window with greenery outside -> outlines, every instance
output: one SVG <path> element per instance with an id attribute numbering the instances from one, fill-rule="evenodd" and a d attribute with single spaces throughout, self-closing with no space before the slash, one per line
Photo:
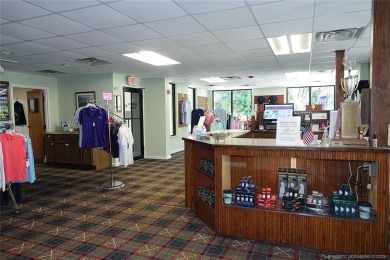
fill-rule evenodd
<path id="1" fill-rule="evenodd" d="M 213 109 L 215 110 L 218 108 L 224 108 L 229 113 L 231 113 L 236 116 L 240 116 L 242 120 L 246 120 L 251 117 L 252 107 L 252 90 L 231 90 L 227 91 L 213 91 Z"/>

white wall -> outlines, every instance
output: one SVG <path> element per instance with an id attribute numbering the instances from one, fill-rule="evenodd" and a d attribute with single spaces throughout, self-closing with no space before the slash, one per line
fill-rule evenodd
<path id="1" fill-rule="evenodd" d="M 167 159 L 171 158 L 170 149 L 169 113 L 169 96 L 167 95 L 165 90 L 168 88 L 169 82 L 167 78 L 157 78 L 153 79 L 141 79 L 140 84 L 144 89 L 144 128 L 145 138 L 145 158 L 162 159 Z"/>

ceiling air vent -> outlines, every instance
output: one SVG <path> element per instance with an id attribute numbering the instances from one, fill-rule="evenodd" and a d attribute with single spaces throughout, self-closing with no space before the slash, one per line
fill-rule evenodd
<path id="1" fill-rule="evenodd" d="M 106 64 L 110 64 L 111 63 L 100 59 L 99 59 L 91 57 L 89 58 L 88 58 L 72 60 L 72 62 L 77 63 L 82 65 L 91 66 L 102 65 Z"/>
<path id="2" fill-rule="evenodd" d="M 36 72 L 41 73 L 49 75 L 61 75 L 66 74 L 68 73 L 52 70 L 41 70 Z"/>
<path id="3" fill-rule="evenodd" d="M 211 87 L 215 87 L 220 85 L 210 84 L 205 86 Z"/>
<path id="4" fill-rule="evenodd" d="M 241 79 L 241 77 L 237 76 L 227 76 L 223 77 L 220 77 L 225 80 L 230 80 Z"/>
<path id="5" fill-rule="evenodd" d="M 356 27 L 358 28 L 353 28 L 337 30 L 324 32 L 317 32 L 315 36 L 316 43 L 317 42 L 340 41 L 341 41 L 359 38 L 362 33 L 363 33 L 365 28 L 363 27 Z"/>

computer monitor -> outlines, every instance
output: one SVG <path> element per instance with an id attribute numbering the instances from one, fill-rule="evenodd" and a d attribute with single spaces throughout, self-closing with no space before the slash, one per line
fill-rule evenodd
<path id="1" fill-rule="evenodd" d="M 278 117 L 282 117 L 293 116 L 294 108 L 294 104 L 290 103 L 286 104 L 264 104 L 263 120 L 276 121 Z"/>

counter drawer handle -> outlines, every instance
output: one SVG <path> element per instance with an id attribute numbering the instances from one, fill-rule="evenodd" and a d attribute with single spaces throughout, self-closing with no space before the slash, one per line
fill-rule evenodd
<path id="1" fill-rule="evenodd" d="M 69 146 L 68 142 L 66 145 L 65 143 L 65 146 Z"/>

